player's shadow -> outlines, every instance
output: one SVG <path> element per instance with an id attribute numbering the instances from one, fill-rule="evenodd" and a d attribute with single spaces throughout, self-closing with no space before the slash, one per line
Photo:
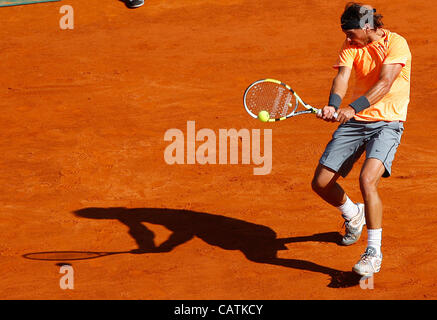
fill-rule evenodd
<path id="1" fill-rule="evenodd" d="M 342 236 L 337 232 L 320 233 L 308 236 L 284 238 L 277 238 L 276 233 L 269 227 L 219 215 L 185 210 L 154 208 L 136 208 L 130 209 L 121 207 L 113 208 L 96 208 L 90 207 L 74 211 L 75 216 L 92 219 L 115 219 L 126 225 L 129 229 L 129 233 L 137 243 L 138 247 L 130 252 L 134 254 L 170 252 L 175 247 L 184 243 L 196 236 L 209 244 L 227 250 L 240 250 L 248 260 L 258 263 L 263 263 L 316 272 L 329 275 L 331 279 L 329 287 L 337 288 L 354 286 L 359 284 L 360 277 L 352 272 L 346 272 L 323 266 L 304 260 L 277 258 L 277 250 L 287 250 L 285 244 L 299 242 L 326 242 L 339 244 Z M 172 232 L 168 239 L 157 247 L 154 242 L 154 233 L 141 223 L 143 222 L 161 225 Z"/>

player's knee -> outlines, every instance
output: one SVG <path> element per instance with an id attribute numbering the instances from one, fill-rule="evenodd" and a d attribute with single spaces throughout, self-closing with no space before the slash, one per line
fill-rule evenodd
<path id="1" fill-rule="evenodd" d="M 367 193 L 375 191 L 377 189 L 377 185 L 378 179 L 375 177 L 371 175 L 367 174 L 361 174 L 359 179 L 360 185 L 360 187 L 363 193 Z"/>
<path id="2" fill-rule="evenodd" d="M 316 177 L 314 177 L 311 183 L 312 190 L 318 194 L 322 192 L 327 186 L 327 184 L 325 183 L 320 179 Z"/>

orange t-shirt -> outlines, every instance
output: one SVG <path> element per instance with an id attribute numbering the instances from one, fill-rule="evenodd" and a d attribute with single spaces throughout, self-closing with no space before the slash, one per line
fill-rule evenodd
<path id="1" fill-rule="evenodd" d="M 400 64 L 403 66 L 401 72 L 394 82 L 389 92 L 380 100 L 376 103 L 356 114 L 354 118 L 360 121 L 406 121 L 407 111 L 410 96 L 411 54 L 406 40 L 401 36 L 388 30 L 383 29 L 385 35 L 379 40 L 371 43 L 362 48 L 350 45 L 346 40 L 344 43 L 334 68 L 342 66 L 346 66 L 354 69 L 356 74 L 356 84 L 352 99 L 354 100 L 363 95 L 373 87 L 379 79 L 381 69 L 384 64 Z"/>

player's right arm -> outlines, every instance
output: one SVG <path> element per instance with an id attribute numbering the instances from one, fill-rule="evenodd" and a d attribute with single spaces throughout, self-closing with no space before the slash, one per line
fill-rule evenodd
<path id="1" fill-rule="evenodd" d="M 331 89 L 330 96 L 337 95 L 341 102 L 347 92 L 349 79 L 350 79 L 352 69 L 346 66 L 339 66 L 337 74 L 333 80 Z M 334 117 L 334 113 L 339 106 L 329 105 L 322 108 L 322 112 L 319 117 L 327 121 L 337 121 Z M 331 103 L 334 104 L 336 103 Z"/>

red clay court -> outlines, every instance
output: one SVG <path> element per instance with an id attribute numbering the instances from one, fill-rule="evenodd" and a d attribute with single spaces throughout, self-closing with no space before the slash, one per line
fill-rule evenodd
<path id="1" fill-rule="evenodd" d="M 406 37 L 413 56 L 411 100 L 404 134 L 393 165 L 393 176 L 380 182 L 380 194 L 384 204 L 383 241 L 384 262 L 380 273 L 374 276 L 374 290 L 362 290 L 350 270 L 366 246 L 366 233 L 355 246 L 344 247 L 337 245 L 342 228 L 341 215 L 313 194 L 310 185 L 315 166 L 336 125 L 306 116 L 268 125 L 248 117 L 241 102 L 244 89 L 254 80 L 269 77 L 287 82 L 313 107 L 326 104 L 335 70 L 331 68 L 344 39 L 338 21 L 346 1 L 188 0 L 147 0 L 143 7 L 129 11 L 121 1 L 64 1 L 0 8 L 0 108 L 1 155 L 0 162 L 0 244 L 0 299 L 318 299 L 436 299 L 437 215 L 437 123 L 436 32 L 435 17 L 437 9 L 426 0 L 371 1 L 384 16 L 385 27 Z M 267 175 L 253 175 L 253 165 L 217 164 L 168 165 L 164 160 L 165 131 L 174 127 L 185 132 L 189 120 L 195 121 L 197 129 L 272 129 L 272 172 Z M 361 200 L 358 181 L 360 162 L 341 184 L 354 201 Z M 69 262 L 74 270 L 74 290 L 61 290 L 59 263 Z M 67 4 L 74 8 L 74 30 L 60 30 L 61 6 Z M 62 252 L 75 253 L 76 261 Z"/>

